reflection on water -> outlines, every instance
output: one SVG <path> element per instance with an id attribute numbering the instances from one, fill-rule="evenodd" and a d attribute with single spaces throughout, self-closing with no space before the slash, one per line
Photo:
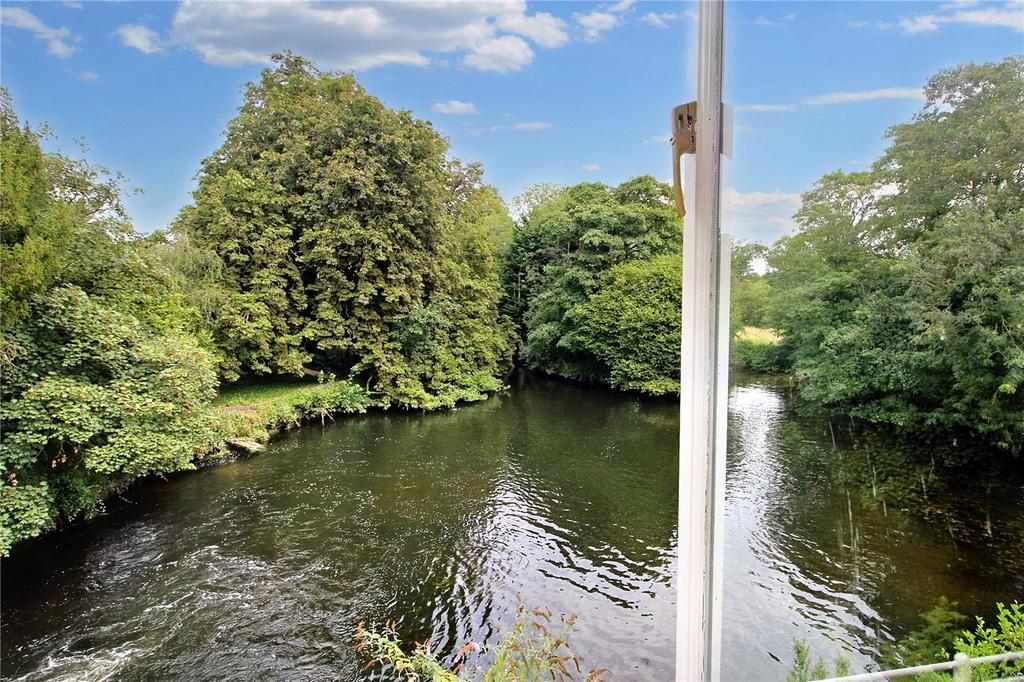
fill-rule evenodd
<path id="1" fill-rule="evenodd" d="M 942 451 L 923 452 L 918 443 L 884 441 L 793 414 L 782 386 L 747 381 L 734 386 L 730 395 L 729 456 L 727 474 L 724 672 L 728 679 L 745 679 L 759 671 L 768 679 L 783 679 L 795 638 L 808 641 L 816 655 L 831 658 L 842 653 L 859 669 L 877 655 L 880 644 L 921 625 L 917 616 L 944 596 L 959 600 L 962 612 L 985 614 L 994 611 L 994 603 L 1024 596 L 1024 482 L 1007 455 L 993 457 L 1004 467 L 978 463 L 958 470 L 940 465 Z"/>
<path id="2" fill-rule="evenodd" d="M 163 679 L 168 678 L 359 679 L 361 663 L 353 654 L 352 635 L 356 622 L 395 618 L 406 642 L 429 639 L 448 653 L 467 640 L 485 641 L 511 622 L 518 599 L 580 616 L 574 647 L 586 667 L 609 667 L 620 681 L 672 678 L 678 405 L 526 376 L 506 396 L 444 414 L 374 414 L 290 434 L 259 457 L 140 485 L 105 518 L 22 545 L 3 567 L 3 675 L 28 679 Z M 783 391 L 769 384 L 737 383 L 731 396 L 727 510 L 724 669 L 730 679 L 784 679 L 793 638 L 805 638 L 821 655 L 846 650 L 856 661 L 867 661 L 881 640 L 912 626 L 914 616 L 944 594 L 961 598 L 962 609 L 982 611 L 1023 591 L 1019 545 L 1024 519 L 1020 479 L 988 475 L 983 495 L 972 488 L 955 498 L 934 469 L 908 474 L 905 454 L 873 444 L 833 449 L 827 429 L 792 414 Z M 926 493 L 899 483 L 923 473 Z"/>

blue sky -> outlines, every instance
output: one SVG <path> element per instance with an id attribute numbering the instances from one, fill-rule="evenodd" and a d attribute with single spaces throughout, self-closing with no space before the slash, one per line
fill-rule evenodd
<path id="1" fill-rule="evenodd" d="M 137 229 L 146 232 L 166 225 L 187 202 L 200 161 L 218 146 L 221 132 L 240 103 L 244 83 L 257 77 L 269 51 L 287 48 L 314 59 L 323 68 L 354 70 L 370 92 L 393 108 L 407 108 L 430 120 L 450 139 L 455 156 L 484 163 L 487 178 L 509 200 L 532 182 L 619 181 L 643 173 L 667 180 L 671 167 L 667 138 L 670 107 L 694 97 L 695 5 L 669 2 L 543 3 L 502 0 L 476 3 L 150 2 L 3 2 L 0 76 L 25 121 L 50 124 L 58 137 L 47 145 L 80 156 L 74 140 L 85 139 L 88 159 L 124 173 L 144 193 L 126 200 Z M 726 179 L 733 234 L 768 243 L 790 229 L 799 194 L 826 171 L 864 169 L 884 148 L 884 129 L 909 118 L 921 107 L 920 88 L 934 71 L 966 61 L 991 61 L 1024 51 L 1024 2 L 728 2 L 726 100 L 736 106 L 734 154 Z"/>

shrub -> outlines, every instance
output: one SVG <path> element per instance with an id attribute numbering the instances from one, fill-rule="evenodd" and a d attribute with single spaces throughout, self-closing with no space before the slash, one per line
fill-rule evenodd
<path id="1" fill-rule="evenodd" d="M 544 609 L 529 609 L 519 606 L 514 624 L 493 650 L 495 662 L 482 671 L 484 682 L 516 682 L 546 679 L 564 681 L 578 679 L 574 673 L 582 674 L 577 657 L 569 649 L 568 638 L 574 629 L 576 617 L 561 617 L 557 626 L 553 622 L 553 613 Z M 455 669 L 446 669 L 427 643 L 417 644 L 412 653 L 408 655 L 402 650 L 394 622 L 379 627 L 358 625 L 356 631 L 357 650 L 369 657 L 371 667 L 391 668 L 403 680 L 432 680 L 436 682 L 457 682 L 479 678 L 477 674 L 460 674 L 466 655 L 475 652 L 485 652 L 489 649 L 470 641 L 455 656 Z M 587 682 L 598 682 L 607 669 L 594 669 L 582 678 Z"/>

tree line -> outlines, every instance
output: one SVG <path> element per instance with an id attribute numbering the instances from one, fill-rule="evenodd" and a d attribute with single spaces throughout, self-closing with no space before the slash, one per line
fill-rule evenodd
<path id="1" fill-rule="evenodd" d="M 515 221 L 478 164 L 459 162 L 429 122 L 386 107 L 348 74 L 322 72 L 301 57 L 284 53 L 249 86 L 219 148 L 200 164 L 197 190 L 169 229 L 143 236 L 134 231 L 121 204 L 123 182 L 108 170 L 41 149 L 42 132 L 20 122 L 6 93 L 0 123 L 0 366 L 3 370 L 0 459 L 0 553 L 61 519 L 99 511 L 106 495 L 138 477 L 189 468 L 219 437 L 208 408 L 220 384 L 244 377 L 309 376 L 352 383 L 343 393 L 360 403 L 420 409 L 449 407 L 499 389 L 515 358 L 533 370 L 653 395 L 678 394 L 682 229 L 667 186 L 645 175 L 612 187 L 599 183 L 534 187 L 517 200 Z M 926 88 L 927 104 L 913 120 L 889 130 L 890 146 L 869 172 L 827 174 L 804 195 L 795 232 L 770 247 L 742 243 L 733 250 L 733 323 L 739 365 L 794 374 L 804 398 L 840 415 L 901 428 L 968 433 L 1017 453 L 1024 437 L 1024 60 L 1017 56 L 997 64 L 965 65 L 936 74 Z M 769 336 L 741 335 L 744 328 L 773 329 Z"/>
<path id="2" fill-rule="evenodd" d="M 967 64 L 937 73 L 925 87 L 926 104 L 913 120 L 890 128 L 886 151 L 867 172 L 829 172 L 803 195 L 795 232 L 770 245 L 738 244 L 732 253 L 732 319 L 734 362 L 740 368 L 793 374 L 801 396 L 826 412 L 919 434 L 969 435 L 1017 454 L 1024 444 L 1024 57 L 991 64 Z M 600 381 L 621 388 L 657 394 L 678 392 L 681 232 L 668 207 L 668 187 L 642 177 L 613 188 L 588 183 L 546 195 L 519 221 L 502 265 L 503 311 L 515 322 L 522 338 L 521 358 L 528 366 L 575 379 Z"/>

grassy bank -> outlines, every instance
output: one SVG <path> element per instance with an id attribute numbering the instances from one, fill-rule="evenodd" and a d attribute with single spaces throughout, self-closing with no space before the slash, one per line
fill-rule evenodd
<path id="1" fill-rule="evenodd" d="M 244 440 L 262 443 L 278 432 L 296 427 L 305 421 L 318 420 L 322 423 L 339 415 L 361 413 L 372 407 L 386 408 L 390 403 L 386 398 L 370 395 L 362 386 L 346 380 L 325 381 L 309 378 L 275 377 L 267 380 L 236 383 L 222 387 L 220 394 L 210 406 L 210 413 L 214 416 L 216 441 L 215 451 L 220 450 L 220 444 L 230 440 Z M 474 383 L 441 391 L 431 409 L 450 409 L 460 403 L 481 401 L 504 387 L 499 380 L 488 375 L 470 378 Z"/>
<path id="2" fill-rule="evenodd" d="M 264 442 L 274 433 L 298 426 L 302 421 L 315 419 L 323 422 L 340 414 L 364 413 L 368 408 L 382 405 L 380 400 L 370 396 L 362 387 L 347 381 L 319 382 L 313 379 L 279 379 L 269 383 L 246 383 L 227 386 L 209 408 L 215 417 L 217 433 L 222 440 L 241 439 Z"/>

